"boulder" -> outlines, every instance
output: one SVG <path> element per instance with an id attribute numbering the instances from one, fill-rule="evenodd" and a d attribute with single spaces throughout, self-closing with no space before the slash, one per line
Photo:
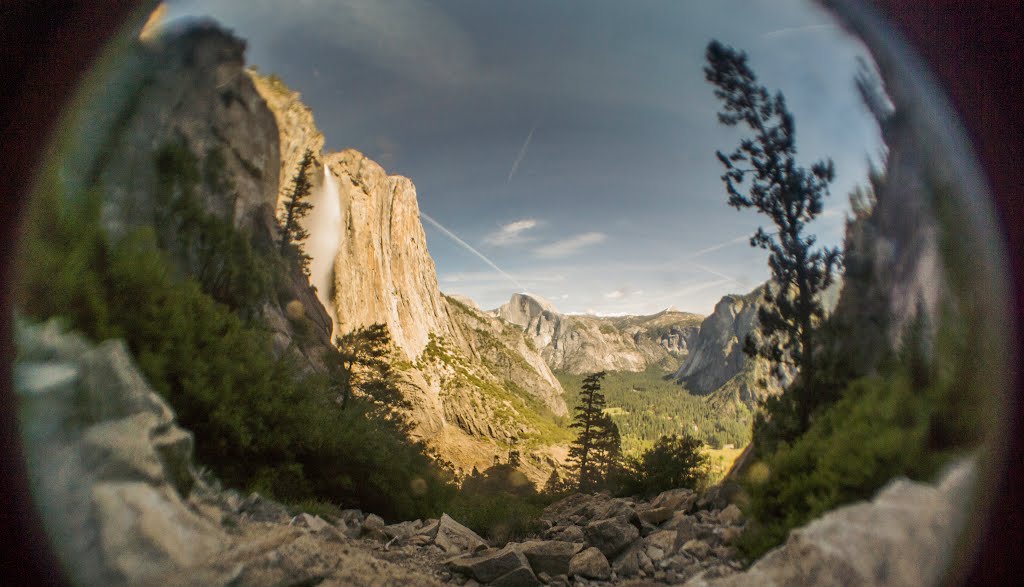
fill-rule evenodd
<path id="1" fill-rule="evenodd" d="M 358 538 L 362 531 L 363 523 L 365 516 L 360 510 L 350 509 L 342 511 L 339 515 L 336 523 L 343 534 L 349 538 Z"/>
<path id="2" fill-rule="evenodd" d="M 301 513 L 291 520 L 291 525 L 308 528 L 314 532 L 318 532 L 330 527 L 331 525 L 318 516 L 307 514 L 309 513 Z"/>
<path id="3" fill-rule="evenodd" d="M 613 557 L 640 536 L 639 530 L 624 516 L 592 522 L 583 529 L 588 543 L 597 548 L 607 557 Z"/>
<path id="4" fill-rule="evenodd" d="M 938 483 L 932 485 L 901 479 L 892 480 L 872 501 L 851 504 L 826 513 L 803 527 L 792 530 L 785 544 L 769 552 L 743 573 L 717 578 L 703 574 L 691 580 L 688 585 L 832 585 L 839 584 L 916 585 L 939 584 L 965 522 L 970 503 L 975 465 L 972 459 L 957 462 Z"/>
<path id="5" fill-rule="evenodd" d="M 240 513 L 246 515 L 249 519 L 260 522 L 283 522 L 289 518 L 288 512 L 284 506 L 262 496 L 258 493 L 254 492 L 243 501 L 239 508 Z"/>
<path id="6" fill-rule="evenodd" d="M 473 578 L 483 583 L 489 583 L 507 575 L 519 569 L 530 569 L 529 563 L 525 555 L 516 548 L 510 545 L 502 549 L 489 549 L 476 554 L 459 556 L 446 562 L 446 566 L 451 570 Z"/>
<path id="7" fill-rule="evenodd" d="M 525 555 L 531 567 L 535 573 L 546 573 L 551 576 L 555 576 L 569 573 L 570 560 L 583 549 L 583 545 L 560 541 L 539 541 L 535 540 L 519 544 L 516 548 Z"/>
<path id="8" fill-rule="evenodd" d="M 176 492 L 168 487 L 158 488 L 143 482 L 131 481 L 127 482 L 101 482 L 92 487 L 92 500 L 100 527 L 100 545 L 106 565 L 115 571 L 128 583 L 138 583 L 176 568 L 186 568 L 216 554 L 226 543 L 220 530 L 193 512 L 181 502 Z"/>
<path id="9" fill-rule="evenodd" d="M 571 560 L 569 574 L 573 576 L 599 580 L 608 580 L 611 576 L 611 567 L 605 555 L 598 549 L 594 547 L 590 547 L 574 556 Z"/>
<path id="10" fill-rule="evenodd" d="M 529 567 L 520 567 L 496 579 L 490 583 L 491 587 L 539 587 L 543 584 Z"/>
<path id="11" fill-rule="evenodd" d="M 411 536 L 422 527 L 422 521 L 416 520 L 414 521 L 409 521 L 388 525 L 382 528 L 385 535 L 390 539 L 394 539 L 403 540 Z"/>
<path id="12" fill-rule="evenodd" d="M 721 539 L 723 543 L 727 545 L 735 542 L 742 534 L 743 530 L 738 527 L 728 527 L 722 529 L 721 534 Z"/>
<path id="13" fill-rule="evenodd" d="M 684 542 L 696 538 L 704 536 L 706 532 L 704 526 L 700 524 L 691 516 L 679 513 L 677 513 L 671 520 L 663 524 L 661 528 L 667 530 L 673 530 L 677 532 L 679 540 Z"/>
<path id="14" fill-rule="evenodd" d="M 487 548 L 487 543 L 474 532 L 459 523 L 446 514 L 443 514 L 437 525 L 436 532 L 433 537 L 435 544 L 448 554 L 458 554 L 466 552 L 474 552 Z"/>
<path id="15" fill-rule="evenodd" d="M 739 508 L 734 504 L 729 504 L 726 508 L 719 512 L 718 517 L 719 522 L 728 525 L 737 525 L 743 520 L 743 514 Z"/>
<path id="16" fill-rule="evenodd" d="M 640 556 L 643 552 L 642 546 L 639 542 L 635 542 L 618 555 L 612 562 L 612 567 L 617 576 L 627 578 L 636 576 L 640 573 L 641 567 L 641 561 Z"/>
<path id="17" fill-rule="evenodd" d="M 556 526 L 550 529 L 546 534 L 549 539 L 573 543 L 581 543 L 586 542 L 586 538 L 582 528 L 575 525 L 569 526 Z"/>
<path id="18" fill-rule="evenodd" d="M 675 510 L 669 507 L 653 507 L 636 511 L 638 515 L 643 522 L 656 526 L 672 518 L 675 512 Z"/>
<path id="19" fill-rule="evenodd" d="M 659 561 L 669 555 L 674 554 L 677 540 L 677 532 L 670 530 L 662 530 L 648 536 L 643 539 L 644 551 L 651 560 L 655 562 Z"/>
<path id="20" fill-rule="evenodd" d="M 384 533 L 385 521 L 379 516 L 375 514 L 368 514 L 363 522 L 360 535 L 364 537 L 376 540 L 387 540 L 388 536 Z"/>
<path id="21" fill-rule="evenodd" d="M 689 512 L 692 507 L 697 501 L 698 497 L 692 490 L 684 488 L 678 488 L 663 492 L 651 501 L 651 508 L 666 508 L 673 511 Z"/>
<path id="22" fill-rule="evenodd" d="M 696 539 L 691 539 L 682 545 L 681 550 L 686 553 L 698 559 L 703 559 L 708 558 L 711 554 L 711 548 L 707 543 L 702 540 Z"/>
<path id="23" fill-rule="evenodd" d="M 161 423 L 157 415 L 147 412 L 142 412 L 121 419 L 99 423 L 86 429 L 82 438 L 82 452 L 84 463 L 93 470 L 97 477 L 102 480 L 136 480 L 158 485 L 165 481 L 163 465 L 150 439 L 151 434 Z"/>

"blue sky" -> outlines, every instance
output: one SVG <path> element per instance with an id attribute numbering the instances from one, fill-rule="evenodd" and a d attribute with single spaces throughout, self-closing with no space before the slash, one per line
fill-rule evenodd
<path id="1" fill-rule="evenodd" d="M 276 0 L 176 0 L 168 3 L 172 15 L 210 15 L 249 41 L 248 59 L 263 71 L 278 73 L 312 108 L 330 150 L 353 147 L 416 183 L 428 241 L 442 290 L 471 296 L 484 308 L 496 307 L 518 290 L 545 296 L 565 312 L 652 313 L 669 306 L 707 314 L 723 294 L 749 291 L 769 277 L 764 252 L 750 248 L 745 239 L 767 220 L 752 211 L 728 208 L 714 150 L 732 150 L 743 133 L 717 124 L 717 104 L 702 72 L 704 48 L 712 37 L 746 51 L 761 82 L 784 93 L 796 119 L 798 147 L 804 164 L 825 156 L 834 159 L 838 174 L 824 216 L 811 227 L 825 244 L 841 243 L 848 192 L 865 178 L 868 156 L 877 159 L 882 147 L 876 127 L 852 85 L 858 56 L 868 57 L 860 43 L 844 34 L 814 3 L 794 0 L 643 1 L 305 0 L 283 3 Z"/>

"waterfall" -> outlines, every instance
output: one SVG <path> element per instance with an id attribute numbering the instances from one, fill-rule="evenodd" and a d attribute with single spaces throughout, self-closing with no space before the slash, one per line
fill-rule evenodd
<path id="1" fill-rule="evenodd" d="M 326 162 L 324 168 L 324 180 L 321 189 L 316 191 L 310 201 L 313 207 L 303 227 L 310 233 L 305 245 L 306 253 L 310 255 L 310 282 L 316 289 L 318 297 L 330 316 L 335 329 L 337 320 L 331 293 L 333 289 L 334 263 L 338 250 L 341 233 L 341 212 L 339 188 Z"/>

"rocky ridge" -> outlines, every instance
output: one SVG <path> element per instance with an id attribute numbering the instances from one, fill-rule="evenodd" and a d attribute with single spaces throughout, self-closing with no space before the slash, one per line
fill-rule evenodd
<path id="1" fill-rule="evenodd" d="M 577 374 L 599 371 L 642 371 L 651 365 L 657 365 L 666 370 L 674 370 L 690 351 L 697 336 L 700 316 L 693 314 L 668 310 L 649 316 L 604 317 L 562 314 L 549 302 L 537 296 L 528 294 L 513 294 L 510 301 L 492 312 L 496 316 L 521 328 L 532 341 L 552 369 Z"/>
<path id="2" fill-rule="evenodd" d="M 156 210 L 161 206 L 156 188 L 161 171 L 160 152 L 170 146 L 194 158 L 196 170 L 165 169 L 185 181 L 191 173 L 194 199 L 210 216 L 229 222 L 257 246 L 276 241 L 277 230 L 274 215 L 279 186 L 281 155 L 276 118 L 244 69 L 245 42 L 207 20 L 160 31 L 128 45 L 106 74 L 110 80 L 82 98 L 83 110 L 70 124 L 68 152 L 61 160 L 61 176 L 69 178 L 68 188 L 71 193 L 98 190 L 103 194 L 103 225 L 114 238 L 141 227 L 152 229 L 165 241 L 173 244 L 181 238 L 170 223 L 161 222 Z M 297 351 L 307 369 L 322 369 L 322 348 L 330 343 L 331 321 L 303 274 L 297 272 L 283 277 L 278 294 L 264 301 L 259 311 L 273 335 L 276 353 Z M 172 259 L 188 275 L 200 272 L 189 250 Z M 298 336 L 299 328 L 310 335 Z"/>

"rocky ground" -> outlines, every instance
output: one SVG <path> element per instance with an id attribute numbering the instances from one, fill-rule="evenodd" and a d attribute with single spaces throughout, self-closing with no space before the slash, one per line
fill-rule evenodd
<path id="1" fill-rule="evenodd" d="M 791 533 L 789 540 L 744 571 L 732 545 L 744 526 L 743 514 L 720 490 L 699 496 L 686 488 L 668 491 L 649 501 L 576 494 L 550 505 L 541 516 L 546 529 L 533 539 L 496 548 L 449 516 L 387 525 L 381 517 L 351 509 L 329 519 L 289 510 L 255 493 L 246 497 L 207 481 L 191 465 L 192 436 L 176 425 L 172 410 L 143 380 L 123 343 L 111 340 L 95 346 L 51 323 L 39 326 L 18 325 L 15 382 L 35 497 L 55 549 L 71 579 L 77 584 L 188 585 L 526 585 L 643 585 L 924 584 L 937 582 L 953 548 L 973 482 L 972 461 L 958 463 L 935 486 L 896 479 L 871 501 L 838 509 Z"/>

